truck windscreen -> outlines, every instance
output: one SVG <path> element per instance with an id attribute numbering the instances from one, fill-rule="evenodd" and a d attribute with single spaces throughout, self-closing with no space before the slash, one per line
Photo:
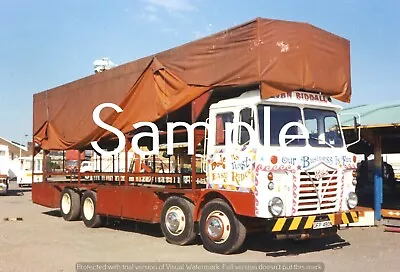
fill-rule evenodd
<path id="1" fill-rule="evenodd" d="M 268 132 L 271 146 L 279 146 L 279 135 L 284 125 L 285 125 L 291 122 L 297 122 L 305 125 L 309 132 L 309 136 L 308 145 L 315 147 L 343 147 L 344 143 L 337 117 L 336 112 L 328 110 L 304 108 L 304 121 L 301 113 L 301 109 L 297 107 L 287 106 L 258 105 L 258 111 L 260 138 L 260 143 L 263 145 L 267 144 L 264 134 Z M 287 146 L 306 146 L 306 140 L 300 139 L 292 140 L 288 139 L 286 142 Z M 289 135 L 302 135 L 300 129 L 294 126 L 289 129 L 286 134 Z M 269 116 L 270 123 L 267 119 L 264 123 L 264 113 L 268 113 L 265 116 Z M 264 125 L 268 126 L 269 125 L 264 131 Z"/>
<path id="2" fill-rule="evenodd" d="M 264 125 L 268 125 L 268 120 L 264 123 L 264 111 L 269 109 L 270 121 L 269 131 L 270 143 L 271 146 L 279 146 L 279 135 L 284 125 L 285 125 L 291 122 L 297 122 L 302 123 L 302 118 L 300 109 L 296 107 L 282 106 L 271 106 L 259 105 L 258 108 L 259 123 L 260 133 L 260 141 L 263 146 L 265 144 L 264 129 Z M 306 143 L 304 139 L 297 139 L 295 140 L 287 140 L 286 142 L 287 146 L 305 146 Z M 302 134 L 297 127 L 291 127 L 286 134 L 289 135 L 297 135 Z"/>
<path id="3" fill-rule="evenodd" d="M 314 147 L 325 147 L 329 146 L 336 147 L 343 147 L 343 139 L 339 125 L 337 117 L 336 112 L 327 110 L 316 109 L 312 109 L 304 108 L 304 114 L 305 124 L 308 130 L 310 135 L 309 140 L 309 144 Z"/>

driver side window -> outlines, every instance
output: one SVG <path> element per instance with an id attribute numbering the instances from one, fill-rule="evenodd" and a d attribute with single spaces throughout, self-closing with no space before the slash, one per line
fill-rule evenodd
<path id="1" fill-rule="evenodd" d="M 216 140 L 215 144 L 216 146 L 221 145 L 225 145 L 226 143 L 225 135 L 226 131 L 226 123 L 233 123 L 234 116 L 233 112 L 227 112 L 225 113 L 220 113 L 216 115 Z"/>
<path id="2" fill-rule="evenodd" d="M 254 122 L 254 117 L 253 110 L 250 108 L 245 108 L 240 111 L 239 120 L 240 122 L 247 123 L 253 130 L 255 129 Z M 242 145 L 248 143 L 250 140 L 250 134 L 247 128 L 243 126 L 240 126 L 239 129 L 239 144 Z"/>

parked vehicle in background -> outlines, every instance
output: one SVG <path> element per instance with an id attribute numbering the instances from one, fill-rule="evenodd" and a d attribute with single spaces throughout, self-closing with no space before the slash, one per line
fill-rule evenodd
<path id="1" fill-rule="evenodd" d="M 362 189 L 366 187 L 373 187 L 374 181 L 375 167 L 375 163 L 373 159 L 367 161 L 363 160 L 358 164 L 357 169 L 357 189 Z M 382 157 L 381 167 L 382 165 L 382 180 L 383 184 L 392 190 L 396 190 L 398 184 L 400 184 L 398 180 L 396 179 L 394 170 L 391 164 L 385 162 Z"/>
<path id="2" fill-rule="evenodd" d="M 67 174 L 66 177 L 69 178 L 75 178 L 78 171 L 78 166 L 79 162 L 76 160 L 69 160 L 65 162 L 65 170 Z"/>
<path id="3" fill-rule="evenodd" d="M 34 173 L 41 174 L 43 173 L 43 162 L 42 164 L 43 159 L 41 155 L 37 155 L 36 157 L 35 155 L 35 163 L 33 165 L 32 159 L 32 157 L 23 157 L 15 159 L 14 161 L 16 161 L 19 166 L 19 167 L 16 173 L 17 179 L 17 183 L 19 187 L 30 186 L 32 185 L 32 166 L 34 165 L 35 166 Z M 34 182 L 42 182 L 42 175 L 35 175 L 34 180 Z"/>
<path id="4" fill-rule="evenodd" d="M 81 169 L 80 169 L 82 173 L 89 172 L 94 172 L 95 170 L 94 165 L 92 161 L 83 161 L 81 164 Z"/>
<path id="5" fill-rule="evenodd" d="M 9 186 L 9 179 L 7 175 L 1 174 L 0 175 L 0 194 L 2 195 L 7 194 Z"/>
<path id="6" fill-rule="evenodd" d="M 3 145 L 0 145 L 0 194 L 7 194 L 9 185 L 9 172 L 10 162 L 9 158 L 8 147 Z"/>
<path id="7" fill-rule="evenodd" d="M 65 165 L 65 172 L 67 173 L 66 177 L 69 178 L 75 178 L 77 177 L 76 173 L 78 172 L 79 160 L 82 162 L 85 158 L 85 153 L 78 150 L 67 150 L 65 153 L 65 160 L 66 158 Z"/>

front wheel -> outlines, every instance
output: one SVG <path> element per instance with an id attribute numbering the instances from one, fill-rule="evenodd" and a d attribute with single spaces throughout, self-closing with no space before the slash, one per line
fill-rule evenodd
<path id="1" fill-rule="evenodd" d="M 244 242 L 246 235 L 246 229 L 245 227 L 236 216 L 231 207 L 222 199 L 215 199 L 205 205 L 202 211 L 200 221 L 200 233 L 205 249 L 212 252 L 223 254 L 230 254 L 238 251 Z"/>

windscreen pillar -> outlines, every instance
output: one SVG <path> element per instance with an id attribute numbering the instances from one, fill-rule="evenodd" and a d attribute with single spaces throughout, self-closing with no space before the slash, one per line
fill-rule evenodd
<path id="1" fill-rule="evenodd" d="M 382 217 L 381 216 L 381 211 L 383 200 L 383 195 L 382 172 L 382 151 L 381 138 L 378 134 L 374 138 L 374 207 L 375 221 L 380 221 Z"/>

